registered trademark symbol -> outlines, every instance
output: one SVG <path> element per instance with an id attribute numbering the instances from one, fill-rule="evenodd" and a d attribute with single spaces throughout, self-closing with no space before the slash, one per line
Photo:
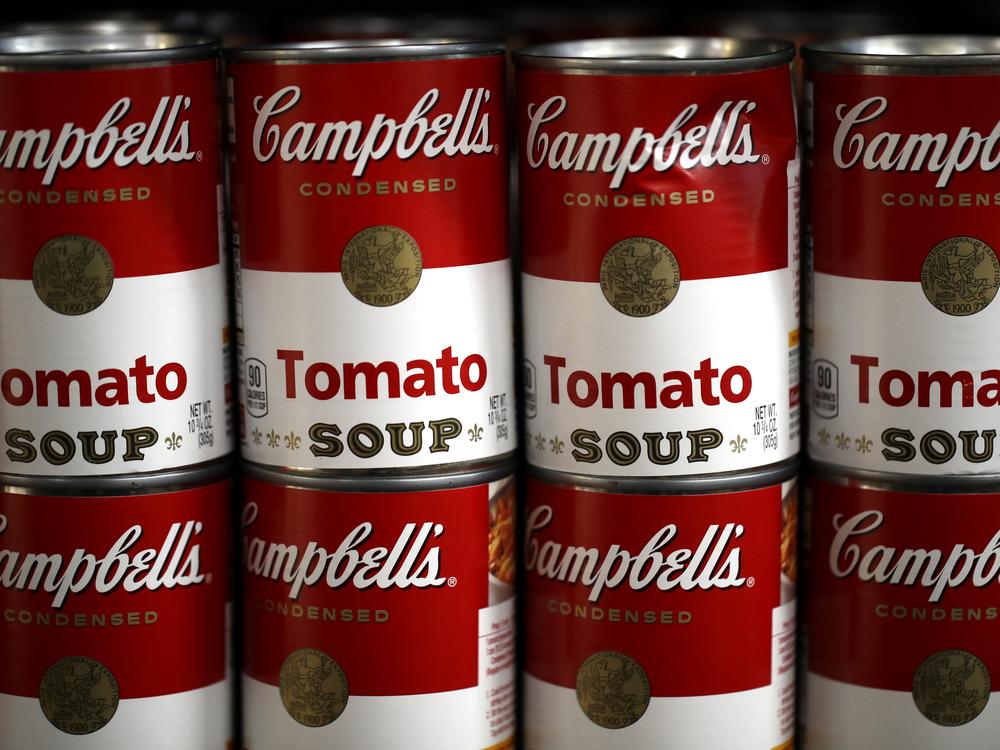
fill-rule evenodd
<path id="1" fill-rule="evenodd" d="M 201 162 L 203 159 L 203 152 L 199 150 L 200 151 L 197 151 L 195 156 L 197 161 Z"/>
<path id="2" fill-rule="evenodd" d="M 211 584 L 213 580 L 213 575 L 212 573 L 208 573 L 205 577 L 205 581 L 207 584 Z"/>
<path id="3" fill-rule="evenodd" d="M 448 587 L 453 587 L 457 586 L 458 582 L 458 578 L 453 576 L 448 578 L 447 583 Z"/>
<path id="4" fill-rule="evenodd" d="M 770 160 L 770 156 L 768 154 L 764 154 L 762 157 L 762 163 L 765 165 L 769 164 Z"/>
<path id="5" fill-rule="evenodd" d="M 493 148 L 493 153 L 495 154 L 499 154 L 500 151 L 499 146 L 500 145 L 494 145 Z"/>
<path id="6" fill-rule="evenodd" d="M 747 587 L 751 588 L 755 586 L 756 580 L 755 582 L 755 577 L 752 576 L 747 578 L 746 583 Z"/>

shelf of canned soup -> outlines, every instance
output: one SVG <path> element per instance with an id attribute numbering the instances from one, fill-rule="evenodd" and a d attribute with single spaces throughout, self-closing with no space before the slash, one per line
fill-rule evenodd
<path id="1" fill-rule="evenodd" d="M 1000 568 L 996 426 L 1000 373 L 990 361 L 1000 272 L 994 216 L 1000 41 L 984 37 L 868 37 L 806 44 L 801 103 L 795 102 L 795 45 L 778 40 L 680 36 L 551 42 L 508 51 L 502 43 L 459 39 L 302 41 L 236 46 L 129 25 L 0 36 L 0 43 L 0 402 L 0 750 L 143 747 L 352 748 L 591 750 L 642 748 L 984 750 L 999 730 L 991 677 L 1000 667 L 992 633 L 1000 604 L 989 597 Z M 799 524 L 799 429 L 809 452 Z M 238 441 L 241 481 L 229 459 Z"/>

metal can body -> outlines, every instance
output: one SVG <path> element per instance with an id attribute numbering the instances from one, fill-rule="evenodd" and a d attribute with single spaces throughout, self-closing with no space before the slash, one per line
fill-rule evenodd
<path id="1" fill-rule="evenodd" d="M 13 485 L 0 478 L 0 663 L 0 749 L 13 750 L 24 748 L 112 750 L 128 748 L 220 750 L 232 739 L 229 640 L 230 614 L 230 480 L 144 493 L 71 495 Z"/>
<path id="2" fill-rule="evenodd" d="M 540 468 L 601 476 L 671 477 L 751 470 L 788 459 L 798 453 L 798 318 L 797 233 L 799 166 L 789 64 L 793 48 L 786 43 L 656 38 L 551 44 L 516 53 L 521 150 L 520 175 L 528 460 Z"/>
<path id="3" fill-rule="evenodd" d="M 382 44 L 363 42 L 326 48 L 296 47 L 233 52 L 227 65 L 235 140 L 233 178 L 234 244 L 238 250 L 237 312 L 239 331 L 243 457 L 258 464 L 316 474 L 455 470 L 510 454 L 515 448 L 511 274 L 506 221 L 507 154 L 504 135 L 503 50 L 495 44 Z"/>
<path id="4" fill-rule="evenodd" d="M 1000 562 L 1000 508 L 996 492 L 918 491 L 819 474 L 810 479 L 803 518 L 810 519 L 804 538 L 808 577 L 806 610 L 805 746 L 811 750 L 872 747 L 904 750 L 937 750 L 943 747 L 989 747 L 1000 730 L 1000 700 L 993 698 L 1000 661 L 996 634 L 999 603 L 995 593 Z"/>
<path id="5" fill-rule="evenodd" d="M 795 538 L 797 499 L 794 479 L 737 491 L 672 494 L 670 489 L 630 494 L 558 483 L 558 478 L 529 477 L 523 557 L 526 604 L 525 627 L 525 737 L 528 750 L 722 747 L 733 750 L 792 748 L 795 706 Z"/>
<path id="6" fill-rule="evenodd" d="M 82 476 L 150 473 L 206 463 L 233 450 L 229 416 L 229 327 L 221 228 L 222 204 L 216 47 L 183 36 L 119 33 L 9 36 L 0 45 L 0 130 L 4 146 L 0 163 L 0 233 L 6 240 L 0 263 L 0 415 L 4 444 L 0 454 L 0 472 L 32 476 Z M 60 54 L 62 47 L 84 51 Z"/>
<path id="7" fill-rule="evenodd" d="M 811 331 L 809 374 L 810 423 L 807 448 L 813 459 L 854 471 L 922 475 L 997 475 L 1000 471 L 995 412 L 1000 400 L 1000 378 L 995 333 L 1000 322 L 1000 304 L 992 301 L 1000 284 L 1000 232 L 995 217 L 1000 198 L 996 185 L 1000 76 L 1000 45 L 991 39 L 953 37 L 873 37 L 807 46 L 806 121 L 810 174 L 810 225 L 805 244 L 812 247 L 807 326 Z"/>
<path id="8" fill-rule="evenodd" d="M 367 492 L 291 485 L 288 477 L 259 471 L 244 480 L 243 526 L 244 654 L 244 741 L 248 750 L 324 748 L 410 747 L 425 750 L 476 750 L 512 747 L 514 727 L 514 484 L 507 468 L 421 488 L 421 484 L 388 481 Z"/>

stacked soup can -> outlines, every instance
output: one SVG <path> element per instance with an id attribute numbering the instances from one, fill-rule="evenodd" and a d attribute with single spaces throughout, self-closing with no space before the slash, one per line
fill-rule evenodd
<path id="1" fill-rule="evenodd" d="M 529 750 L 710 747 L 730 750 L 790 748 L 794 725 L 796 463 L 798 450 L 798 150 L 790 68 L 794 48 L 782 42 L 679 38 L 553 43 L 516 52 L 523 268 L 525 413 L 529 470 L 523 544 L 525 592 L 524 731 Z"/>
<path id="2" fill-rule="evenodd" d="M 220 220 L 222 210 L 217 45 L 202 40 L 163 34 L 121 32 L 112 37 L 82 31 L 5 37 L 0 42 L 0 237 L 0 432 L 0 748 L 221 748 L 231 741 L 231 694 L 227 672 L 230 594 L 229 332 Z"/>
<path id="3" fill-rule="evenodd" d="M 233 50 L 226 60 L 232 162 L 233 240 L 239 263 L 236 285 L 242 447 L 244 466 L 242 525 L 244 740 L 247 749 L 396 747 L 435 750 L 511 747 L 514 733 L 514 484 L 513 319 L 507 221 L 507 153 L 504 116 L 505 49 L 496 43 L 357 41 Z"/>
<path id="4" fill-rule="evenodd" d="M 876 37 L 807 46 L 807 146 L 811 172 L 810 231 L 812 289 L 809 306 L 811 336 L 808 450 L 814 465 L 810 496 L 807 700 L 803 706 L 808 748 L 888 747 L 918 750 L 991 747 L 1000 731 L 1000 700 L 991 697 L 1000 667 L 996 586 L 1000 570 L 1000 456 L 994 412 L 1000 401 L 1000 372 L 995 344 L 1000 308 L 995 298 L 1000 282 L 997 170 L 1000 135 L 1000 42 L 987 38 Z"/>

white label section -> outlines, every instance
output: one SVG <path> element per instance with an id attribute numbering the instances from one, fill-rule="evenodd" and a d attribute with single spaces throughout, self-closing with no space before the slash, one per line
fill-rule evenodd
<path id="1" fill-rule="evenodd" d="M 993 692 L 982 713 L 969 723 L 958 727 L 945 727 L 929 721 L 917 709 L 911 693 L 855 686 L 810 673 L 807 679 L 807 701 L 804 707 L 805 741 L 803 746 L 809 750 L 940 750 L 947 748 L 966 750 L 995 750 L 1000 732 L 1000 696 Z"/>
<path id="2" fill-rule="evenodd" d="M 510 264 L 508 260 L 471 266 L 425 269 L 414 292 L 404 302 L 386 307 L 369 306 L 352 297 L 338 273 L 284 273 L 242 270 L 243 349 L 241 357 L 241 400 L 245 421 L 243 457 L 258 463 L 305 469 L 355 469 L 408 468 L 481 460 L 508 453 L 516 447 L 513 383 L 513 332 Z"/>
<path id="3" fill-rule="evenodd" d="M 758 689 L 719 695 L 688 697 L 652 697 L 644 715 L 635 723 L 622 729 L 606 729 L 592 722 L 580 709 L 575 690 L 550 684 L 525 673 L 524 679 L 525 741 L 527 750 L 647 750 L 689 750 L 696 748 L 727 750 L 791 750 L 794 722 L 794 678 L 795 606 L 793 602 L 774 609 L 772 647 L 772 684 Z M 664 639 L 664 648 L 670 648 L 670 639 Z"/>
<path id="4" fill-rule="evenodd" d="M 884 472 L 932 475 L 993 474 L 1000 472 L 1000 356 L 992 345 L 1000 328 L 1000 303 L 995 302 L 978 313 L 964 317 L 948 316 L 929 304 L 919 283 L 855 279 L 818 273 L 814 277 L 815 324 L 808 379 L 810 409 L 808 451 L 813 458 L 847 467 Z"/>
<path id="5" fill-rule="evenodd" d="M 48 722 L 41 710 L 37 699 L 0 694 L 0 750 L 144 750 L 222 750 L 232 740 L 232 684 L 221 681 L 208 687 L 176 694 L 146 698 L 121 700 L 111 721 L 97 732 L 79 736 L 63 733 Z"/>
<path id="6" fill-rule="evenodd" d="M 244 739 L 247 750 L 280 750 L 287 747 L 302 750 L 328 750 L 333 747 L 354 748 L 405 748 L 412 750 L 491 750 L 511 747 L 515 723 L 514 709 L 516 704 L 514 664 L 514 641 L 515 599 L 510 599 L 479 611 L 479 685 L 468 689 L 432 694 L 384 697 L 350 695 L 343 713 L 331 724 L 318 728 L 304 726 L 292 719 L 282 705 L 279 689 L 244 675 Z"/>
<path id="7" fill-rule="evenodd" d="M 627 317 L 607 302 L 598 283 L 557 281 L 524 274 L 525 376 L 528 460 L 533 465 L 550 469 L 598 475 L 651 475 L 672 476 L 744 470 L 780 461 L 798 453 L 798 439 L 789 432 L 798 420 L 798 374 L 791 375 L 790 358 L 798 357 L 798 314 L 793 273 L 787 268 L 770 272 L 704 280 L 682 280 L 676 298 L 660 313 L 644 318 Z"/>
<path id="8" fill-rule="evenodd" d="M 512 740 L 516 725 L 516 705 L 517 701 L 515 665 L 516 661 L 516 613 L 512 586 L 499 581 L 490 575 L 490 602 L 500 602 L 481 610 L 479 618 L 479 676 L 481 696 L 485 704 L 486 732 L 474 747 L 481 748 L 492 748 L 503 747 Z"/>
<path id="9" fill-rule="evenodd" d="M 193 271 L 115 280 L 110 295 L 99 308 L 80 316 L 61 315 L 43 305 L 29 280 L 0 280 L 0 423 L 4 441 L 0 449 L 0 473 L 39 475 L 103 475 L 150 472 L 187 466 L 226 456 L 233 448 L 227 393 L 229 358 L 228 309 L 224 269 L 218 265 Z"/>

